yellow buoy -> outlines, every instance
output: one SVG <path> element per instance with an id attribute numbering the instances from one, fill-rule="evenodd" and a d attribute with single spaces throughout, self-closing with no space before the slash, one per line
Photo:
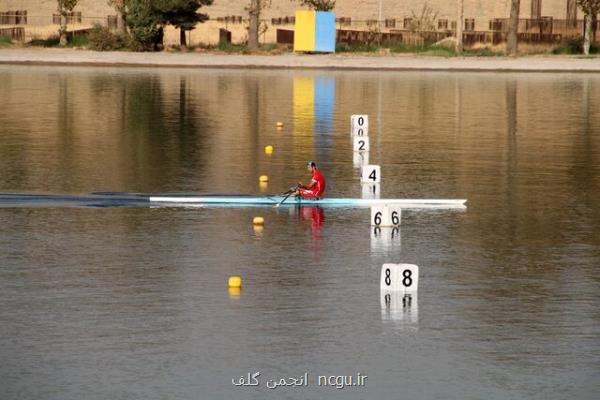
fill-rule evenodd
<path id="1" fill-rule="evenodd" d="M 268 180 L 269 180 L 267 175 L 261 175 L 259 178 L 259 182 L 268 182 Z"/>
<path id="2" fill-rule="evenodd" d="M 264 193 L 268 187 L 268 183 L 266 182 L 261 182 L 259 183 L 259 187 Z"/>
<path id="3" fill-rule="evenodd" d="M 230 288 L 241 288 L 242 284 L 242 281 L 240 276 L 230 276 L 228 282 L 229 289 Z"/>
<path id="4" fill-rule="evenodd" d="M 264 226 L 262 225 L 253 225 L 254 233 L 258 236 L 262 235 L 264 228 Z"/>
<path id="5" fill-rule="evenodd" d="M 253 223 L 255 225 L 264 225 L 264 218 L 259 216 L 255 217 L 254 216 Z"/>
<path id="6" fill-rule="evenodd" d="M 272 154 L 273 152 L 273 146 L 269 145 L 268 144 L 265 148 L 265 153 L 268 154 Z"/>
<path id="7" fill-rule="evenodd" d="M 283 122 L 277 122 L 276 126 L 279 128 L 282 128 L 284 126 Z"/>

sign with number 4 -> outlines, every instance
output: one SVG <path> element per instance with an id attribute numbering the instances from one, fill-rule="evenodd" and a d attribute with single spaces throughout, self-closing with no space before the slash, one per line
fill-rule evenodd
<path id="1" fill-rule="evenodd" d="M 368 165 L 362 167 L 362 171 L 361 180 L 362 183 L 379 183 L 381 180 L 381 170 L 379 165 Z"/>
<path id="2" fill-rule="evenodd" d="M 383 264 L 381 271 L 381 281 L 380 286 L 382 290 L 395 291 L 406 293 L 416 293 L 418 289 L 418 280 L 419 268 L 417 265 L 409 264 Z"/>

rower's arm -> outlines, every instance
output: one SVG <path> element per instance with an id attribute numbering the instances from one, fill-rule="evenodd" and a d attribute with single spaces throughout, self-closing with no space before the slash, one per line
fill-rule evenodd
<path id="1" fill-rule="evenodd" d="M 317 183 L 314 179 L 310 179 L 312 180 L 306 185 L 305 185 L 301 182 L 298 183 L 298 188 L 304 189 L 308 189 L 309 190 L 313 188 Z"/>

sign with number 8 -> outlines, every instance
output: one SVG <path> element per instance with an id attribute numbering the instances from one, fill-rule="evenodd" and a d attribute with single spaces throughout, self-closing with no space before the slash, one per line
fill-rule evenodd
<path id="1" fill-rule="evenodd" d="M 383 264 L 381 272 L 381 281 L 380 285 L 382 290 L 395 291 L 406 293 L 416 293 L 418 289 L 418 282 L 419 266 L 412 264 Z"/>

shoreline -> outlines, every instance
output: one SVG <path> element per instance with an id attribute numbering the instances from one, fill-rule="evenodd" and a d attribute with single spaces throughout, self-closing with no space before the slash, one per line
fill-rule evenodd
<path id="1" fill-rule="evenodd" d="M 0 65 L 106 66 L 120 67 L 211 68 L 248 69 L 303 69 L 348 70 L 412 71 L 496 72 L 536 72 L 559 73 L 600 73 L 600 58 L 579 56 L 526 56 L 514 58 L 510 57 L 451 57 L 421 56 L 417 54 L 387 55 L 328 54 L 320 55 L 289 54 L 275 55 L 243 55 L 239 54 L 159 52 L 153 53 L 119 52 L 99 52 L 87 50 L 67 49 L 0 49 Z"/>

